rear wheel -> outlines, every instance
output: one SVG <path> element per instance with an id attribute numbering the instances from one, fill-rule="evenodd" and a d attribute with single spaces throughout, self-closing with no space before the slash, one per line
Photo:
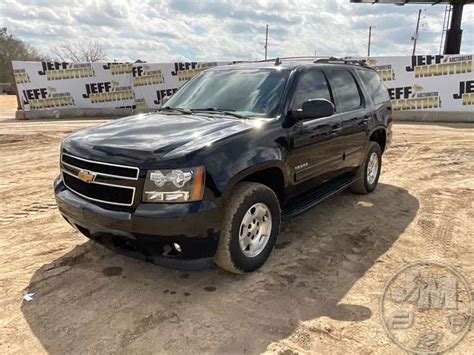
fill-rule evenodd
<path id="1" fill-rule="evenodd" d="M 253 271 L 261 266 L 269 256 L 272 250 L 279 232 L 281 214 L 278 198 L 272 190 L 263 184 L 247 182 L 237 184 L 227 204 L 217 250 L 214 259 L 217 265 L 226 270 L 237 274 Z"/>
<path id="2" fill-rule="evenodd" d="M 382 162 L 382 155 L 381 148 L 378 143 L 374 142 L 370 142 L 363 164 L 358 168 L 356 175 L 356 182 L 353 183 L 350 188 L 353 192 L 360 194 L 367 194 L 373 192 L 377 186 L 380 174 Z"/>

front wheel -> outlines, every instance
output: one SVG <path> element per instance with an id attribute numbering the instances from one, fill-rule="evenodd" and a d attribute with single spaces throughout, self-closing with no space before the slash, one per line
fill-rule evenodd
<path id="1" fill-rule="evenodd" d="M 237 184 L 227 204 L 217 250 L 214 260 L 222 269 L 239 274 L 253 271 L 260 267 L 268 258 L 276 241 L 280 226 L 281 213 L 278 198 L 272 190 L 263 184 L 247 182 Z"/>
<path id="2" fill-rule="evenodd" d="M 368 149 L 363 163 L 358 169 L 356 175 L 356 180 L 350 187 L 351 191 L 360 194 L 367 194 L 373 192 L 377 186 L 380 175 L 382 162 L 382 152 L 380 147 L 378 143 L 371 141 Z"/>

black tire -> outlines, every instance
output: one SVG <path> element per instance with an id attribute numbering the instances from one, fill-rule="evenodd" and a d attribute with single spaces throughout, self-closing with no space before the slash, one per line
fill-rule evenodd
<path id="1" fill-rule="evenodd" d="M 273 191 L 263 184 L 248 182 L 242 182 L 237 185 L 231 195 L 227 203 L 217 249 L 214 260 L 217 265 L 226 270 L 233 273 L 240 274 L 253 271 L 262 266 L 269 256 L 275 244 L 280 228 L 281 216 L 280 205 L 277 197 Z M 239 235 L 241 232 L 241 224 L 247 211 L 256 204 L 263 204 L 267 207 L 271 214 L 271 230 L 266 244 L 259 254 L 251 257 L 245 255 L 239 243 Z"/>
<path id="2" fill-rule="evenodd" d="M 381 148 L 378 143 L 371 141 L 368 148 L 367 152 L 362 165 L 358 169 L 356 173 L 356 181 L 351 185 L 350 190 L 355 193 L 360 194 L 368 194 L 374 191 L 377 186 L 380 175 L 382 163 L 382 153 Z M 377 174 L 375 179 L 371 184 L 368 180 L 367 167 L 368 169 L 369 160 L 373 153 L 377 154 L 378 161 L 378 165 Z"/>

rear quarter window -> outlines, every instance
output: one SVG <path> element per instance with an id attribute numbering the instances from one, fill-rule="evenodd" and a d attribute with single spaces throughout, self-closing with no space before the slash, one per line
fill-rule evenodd
<path id="1" fill-rule="evenodd" d="M 389 94 L 387 89 L 376 72 L 372 70 L 358 70 L 359 75 L 364 86 L 375 104 L 381 104 L 386 102 L 390 100 Z"/>

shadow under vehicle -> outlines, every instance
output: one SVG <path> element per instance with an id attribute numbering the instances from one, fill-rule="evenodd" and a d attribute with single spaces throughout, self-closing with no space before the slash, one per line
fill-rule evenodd
<path id="1" fill-rule="evenodd" d="M 342 301 L 349 292 L 393 245 L 415 217 L 419 208 L 418 200 L 404 189 L 382 183 L 373 194 L 361 196 L 343 192 L 288 222 L 283 228 L 272 255 L 264 266 L 255 272 L 244 275 L 234 275 L 215 268 L 194 272 L 188 272 L 159 268 L 151 264 L 113 253 L 97 244 L 89 241 L 35 272 L 27 291 L 35 293 L 34 301 L 22 303 L 22 312 L 29 326 L 48 353 L 97 353 L 132 352 L 136 353 L 193 351 L 218 353 L 245 352 L 254 353 L 264 351 L 270 343 L 291 336 L 302 321 L 313 320 L 323 317 L 356 323 L 379 315 L 371 305 L 376 304 L 388 275 L 381 275 L 380 279 L 370 279 L 373 289 L 363 301 L 351 305 Z"/>

